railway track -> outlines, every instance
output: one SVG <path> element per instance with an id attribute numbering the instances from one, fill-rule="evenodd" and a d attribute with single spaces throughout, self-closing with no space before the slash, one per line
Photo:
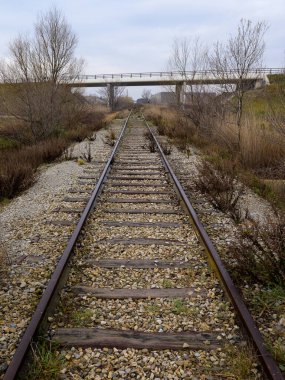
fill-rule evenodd
<path id="1" fill-rule="evenodd" d="M 234 366 L 241 355 L 250 355 L 249 341 L 237 323 L 238 318 L 261 362 L 252 365 L 252 377 L 261 378 L 264 374 L 270 379 L 283 379 L 282 375 L 272 358 L 265 350 L 261 336 L 219 258 L 214 248 L 159 147 L 151 154 L 149 146 L 157 143 L 156 138 L 151 136 L 144 118 L 134 115 L 126 122 L 112 154 L 100 177 L 72 236 L 3 379 L 14 379 L 20 372 L 27 374 L 26 359 L 29 355 L 31 343 L 43 328 L 45 340 L 56 342 L 56 355 L 62 358 L 64 362 L 56 378 L 69 379 L 237 379 Z M 59 209 L 59 219 L 64 225 L 64 215 L 77 215 L 87 196 L 78 186 L 65 201 L 70 205 Z"/>

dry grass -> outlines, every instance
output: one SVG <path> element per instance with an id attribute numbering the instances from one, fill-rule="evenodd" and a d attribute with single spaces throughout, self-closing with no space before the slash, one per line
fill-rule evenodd
<path id="1" fill-rule="evenodd" d="M 33 342 L 31 345 L 32 359 L 26 370 L 21 377 L 21 379 L 34 380 L 43 380 L 60 379 L 60 371 L 63 367 L 64 363 L 64 356 L 60 353 L 56 344 L 42 338 L 41 337 L 37 343 Z"/>
<path id="2" fill-rule="evenodd" d="M 240 160 L 244 168 L 257 170 L 268 167 L 272 168 L 279 165 L 282 160 L 284 160 L 285 152 L 285 139 L 276 130 L 272 128 L 266 123 L 252 115 L 248 114 L 245 118 L 241 130 L 241 137 L 240 152 L 238 152 L 238 129 L 233 119 L 229 117 L 227 122 L 215 126 L 213 133 L 213 138 L 216 143 L 228 150 L 236 153 Z"/>
<path id="3" fill-rule="evenodd" d="M 276 130 L 272 129 L 269 125 L 266 125 L 259 120 L 253 117 L 247 117 L 244 122 L 244 125 L 242 129 L 242 134 L 241 153 L 243 164 L 246 168 L 257 169 L 259 168 L 274 167 L 279 165 L 281 161 L 284 161 L 285 153 L 285 138 L 279 134 Z"/>
<path id="4" fill-rule="evenodd" d="M 252 348 L 248 346 L 241 346 L 237 347 L 227 346 L 228 358 L 228 365 L 230 369 L 228 376 L 228 379 L 237 380 L 256 380 L 258 371 L 256 365 L 257 359 Z"/>
<path id="5" fill-rule="evenodd" d="M 145 108 L 144 114 L 146 118 L 151 120 L 157 127 L 158 133 L 161 135 L 167 135 L 171 137 L 175 134 L 175 130 L 177 130 L 178 121 L 178 117 L 177 112 L 176 112 L 172 109 L 165 108 L 152 105 L 150 105 Z"/>
<path id="6" fill-rule="evenodd" d="M 199 146 L 199 140 L 197 128 L 195 128 L 190 120 L 182 113 L 178 110 L 174 108 L 169 108 L 161 107 L 153 105 L 149 105 L 145 107 L 144 113 L 145 117 L 153 122 L 153 124 L 157 126 L 157 130 L 160 135 L 165 135 L 172 139 L 179 148 L 183 150 L 186 150 L 190 143 L 195 140 Z"/>
<path id="7" fill-rule="evenodd" d="M 275 194 L 277 194 L 278 198 L 282 201 L 281 202 L 285 204 L 285 179 L 281 180 L 267 179 L 269 180 L 264 180 L 264 183 L 272 189 Z"/>
<path id="8" fill-rule="evenodd" d="M 93 135 L 95 131 L 105 126 L 106 120 L 106 114 L 101 110 L 97 112 L 91 109 L 81 116 L 81 122 L 77 124 L 72 128 L 67 128 L 63 129 L 59 136 L 52 136 L 49 138 L 33 144 L 26 144 L 22 143 L 18 148 L 0 150 L 0 200 L 4 198 L 11 198 L 25 189 L 33 183 L 37 167 L 43 163 L 49 163 L 61 156 L 71 143 L 75 141 L 80 142 L 89 136 Z M 21 135 L 21 128 L 19 125 L 16 130 L 12 124 L 13 133 L 16 137 Z M 18 130 L 19 135 L 16 134 Z"/>

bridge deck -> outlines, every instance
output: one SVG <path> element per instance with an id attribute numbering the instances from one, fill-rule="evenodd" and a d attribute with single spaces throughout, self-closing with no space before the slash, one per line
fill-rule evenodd
<path id="1" fill-rule="evenodd" d="M 206 71 L 186 72 L 182 73 L 176 72 L 159 72 L 137 73 L 108 74 L 90 75 L 82 75 L 72 82 L 73 86 L 84 87 L 100 87 L 109 85 L 128 86 L 164 85 L 189 84 L 215 84 L 238 83 L 240 80 L 239 72 L 231 71 L 220 73 L 207 70 Z M 250 82 L 254 82 L 258 81 L 269 85 L 268 74 L 275 73 L 284 73 L 284 69 L 257 69 L 248 73 L 243 79 L 243 81 Z"/>

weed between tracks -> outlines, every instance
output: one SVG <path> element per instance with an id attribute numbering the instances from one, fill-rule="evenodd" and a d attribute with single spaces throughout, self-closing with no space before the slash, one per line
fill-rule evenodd
<path id="1" fill-rule="evenodd" d="M 231 368 L 231 372 L 228 375 L 227 379 L 238 380 L 256 380 L 257 378 L 258 370 L 255 363 L 255 356 L 253 348 L 246 346 L 241 346 L 234 348 L 231 346 L 225 348 L 229 356 L 229 367 Z"/>
<path id="2" fill-rule="evenodd" d="M 33 360 L 29 366 L 26 373 L 19 379 L 34 380 L 47 380 L 58 379 L 60 371 L 63 368 L 64 358 L 58 350 L 58 345 L 42 338 L 38 342 L 31 345 Z"/>
<path id="3" fill-rule="evenodd" d="M 154 139 L 151 133 L 151 132 L 147 131 L 149 132 L 144 133 L 146 134 L 144 135 L 147 140 L 147 148 L 150 152 L 151 153 L 157 152 L 156 151 L 156 144 Z"/>
<path id="4" fill-rule="evenodd" d="M 285 372 L 285 351 L 284 344 L 282 344 L 280 337 L 278 340 L 273 343 L 273 345 L 268 347 L 269 350 L 274 358 L 279 364 L 279 368 L 284 372 Z"/>
<path id="5" fill-rule="evenodd" d="M 83 327 L 91 323 L 92 322 L 92 318 L 94 313 L 90 310 L 86 309 L 84 310 L 78 310 L 74 313 L 71 316 L 71 320 L 74 325 L 80 327 L 78 326 L 83 326 Z"/>

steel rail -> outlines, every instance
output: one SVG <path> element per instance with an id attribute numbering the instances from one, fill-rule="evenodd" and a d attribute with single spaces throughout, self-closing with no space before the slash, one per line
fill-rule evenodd
<path id="1" fill-rule="evenodd" d="M 199 237 L 203 244 L 209 256 L 210 262 L 217 274 L 241 321 L 243 326 L 254 346 L 257 353 L 258 358 L 262 365 L 264 371 L 270 380 L 285 380 L 277 364 L 271 355 L 266 349 L 264 340 L 259 330 L 241 296 L 234 284 L 231 278 L 214 246 L 188 198 L 183 188 L 168 162 L 158 141 L 149 126 L 143 114 L 142 115 L 144 120 L 156 144 L 166 170 L 169 174 L 171 179 L 175 186 L 191 218 Z"/>
<path id="2" fill-rule="evenodd" d="M 23 335 L 10 364 L 4 376 L 3 380 L 14 380 L 20 371 L 30 347 L 30 344 L 37 335 L 44 320 L 46 320 L 50 311 L 52 305 L 57 295 L 61 288 L 61 282 L 66 272 L 67 265 L 73 253 L 75 245 L 89 215 L 92 210 L 103 185 L 106 177 L 114 160 L 114 158 L 127 126 L 132 110 L 126 120 L 119 136 L 110 156 L 100 177 L 83 212 L 77 225 L 51 277 L 34 313 L 28 326 Z"/>

